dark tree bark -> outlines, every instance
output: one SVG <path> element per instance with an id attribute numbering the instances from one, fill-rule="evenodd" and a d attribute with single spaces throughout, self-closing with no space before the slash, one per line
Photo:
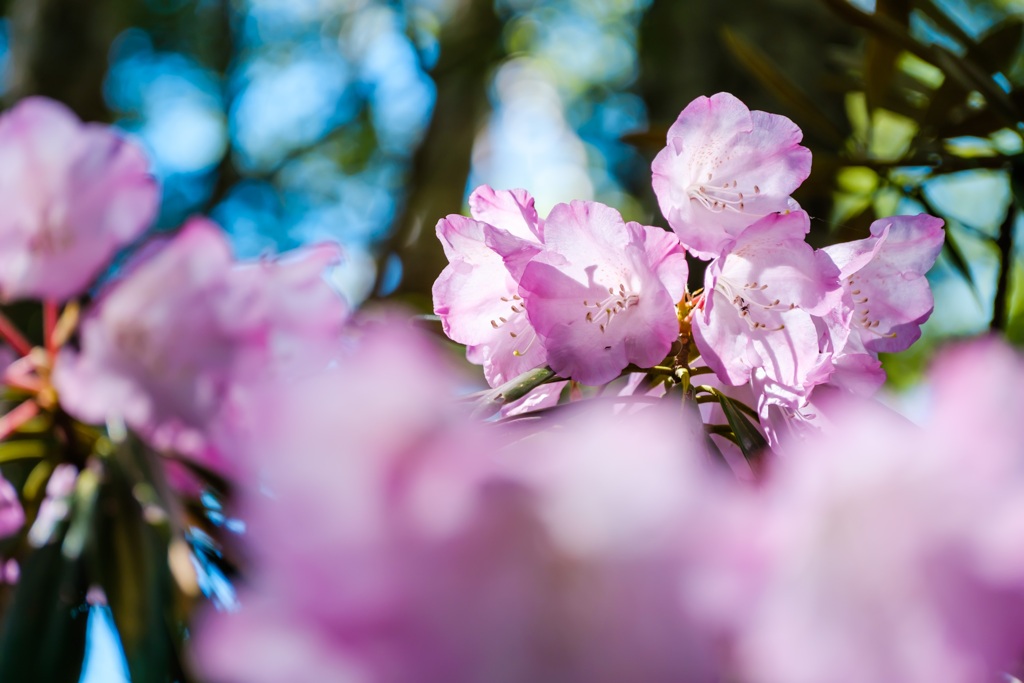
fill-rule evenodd
<path id="1" fill-rule="evenodd" d="M 103 95 L 103 83 L 108 67 L 108 56 L 111 44 L 116 37 L 129 23 L 127 4 L 118 0 L 14 0 L 10 9 L 12 30 L 11 51 L 11 84 L 7 97 L 8 104 L 28 95 L 39 94 L 57 99 L 72 107 L 84 120 L 105 121 L 111 117 Z"/>
<path id="2" fill-rule="evenodd" d="M 462 209 L 466 182 L 470 171 L 473 142 L 490 109 L 487 92 L 491 71 L 504 54 L 501 42 L 502 23 L 495 14 L 492 0 L 467 0 L 459 11 L 447 23 L 441 35 L 441 48 L 439 61 L 432 74 L 437 88 L 437 98 L 431 123 L 423 141 L 414 158 L 409 183 L 410 193 L 394 224 L 392 237 L 384 255 L 395 254 L 402 260 L 403 276 L 398 292 L 415 298 L 428 297 L 433 283 L 447 262 L 433 229 L 438 219 Z"/>

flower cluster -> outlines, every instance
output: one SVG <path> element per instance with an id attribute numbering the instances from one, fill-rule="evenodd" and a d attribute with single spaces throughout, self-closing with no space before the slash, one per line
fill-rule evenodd
<path id="1" fill-rule="evenodd" d="M 435 308 L 449 337 L 468 346 L 469 357 L 481 359 L 488 381 L 495 387 L 530 369 L 547 363 L 559 374 L 593 386 L 611 381 L 630 363 L 646 367 L 662 360 L 679 334 L 675 305 L 684 292 L 687 273 L 686 259 L 677 239 L 657 228 L 624 222 L 618 211 L 598 203 L 577 201 L 556 206 L 543 221 L 537 215 L 532 197 L 523 190 L 500 191 L 481 186 L 470 198 L 473 219 L 452 215 L 438 223 L 437 233 L 451 262 L 434 285 Z"/>
<path id="2" fill-rule="evenodd" d="M 480 188 L 470 197 L 471 218 L 452 215 L 438 222 L 437 231 L 450 262 L 434 286 L 434 305 L 450 339 L 467 345 L 467 358 L 482 365 L 490 386 L 499 387 L 521 373 L 546 364 L 561 377 L 585 385 L 607 384 L 626 371 L 667 364 L 669 381 L 688 369 L 696 353 L 724 386 L 751 386 L 761 427 L 774 447 L 783 433 L 813 422 L 815 397 L 830 389 L 870 395 L 885 379 L 877 353 L 904 350 L 917 339 L 934 303 L 925 276 L 944 243 L 943 221 L 925 214 L 876 220 L 868 238 L 815 251 L 805 240 L 811 220 L 790 195 L 810 173 L 810 151 L 800 145 L 800 129 L 786 117 L 750 110 L 732 95 L 722 93 L 691 102 L 668 131 L 668 144 L 653 161 L 653 188 L 673 233 L 624 221 L 613 209 L 591 201 L 558 205 L 541 221 L 527 192 Z M 688 272 L 684 252 L 708 261 L 703 288 L 692 295 L 684 291 Z"/>

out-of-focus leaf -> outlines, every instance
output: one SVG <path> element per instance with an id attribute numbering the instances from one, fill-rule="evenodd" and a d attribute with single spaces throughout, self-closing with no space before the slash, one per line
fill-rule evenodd
<path id="1" fill-rule="evenodd" d="M 966 258 L 959 244 L 959 240 L 955 237 L 954 232 L 947 227 L 943 250 L 950 263 L 961 276 L 969 286 L 976 300 L 980 303 L 981 299 L 976 284 L 973 280 Z"/>
<path id="2" fill-rule="evenodd" d="M 109 460 L 108 475 L 101 489 L 101 515 L 97 518 L 94 562 L 118 630 L 133 683 L 167 683 L 183 679 L 182 667 L 174 640 L 181 637 L 174 625 L 176 593 L 168 561 L 168 545 L 165 533 L 153 525 L 136 494 L 140 483 L 133 478 L 141 473 L 129 471 L 135 457 L 147 457 L 149 453 L 133 453 L 129 457 L 119 452 L 117 457 Z M 144 448 L 131 438 L 116 447 L 120 449 Z"/>
<path id="3" fill-rule="evenodd" d="M 909 52 L 903 52 L 900 56 L 897 63 L 899 72 L 906 75 L 908 80 L 921 84 L 929 93 L 941 86 L 944 81 L 944 75 L 940 69 Z"/>
<path id="4" fill-rule="evenodd" d="M 1006 331 L 1006 339 L 1017 346 L 1024 345 L 1024 264 L 1018 259 L 1014 264 L 1011 290 L 1013 294 L 1010 304 L 1009 322 Z"/>
<path id="5" fill-rule="evenodd" d="M 0 442 L 0 464 L 17 460 L 34 459 L 44 457 L 46 452 L 46 444 L 40 440 L 32 439 L 17 440 Z"/>
<path id="6" fill-rule="evenodd" d="M 850 166 L 842 169 L 836 175 L 836 184 L 837 190 L 833 197 L 833 202 L 830 227 L 834 229 L 845 224 L 852 219 L 858 216 L 871 206 L 873 196 L 879 185 L 879 176 L 877 172 L 869 168 L 861 166 Z"/>
<path id="7" fill-rule="evenodd" d="M 752 423 L 738 403 L 723 394 L 716 392 L 718 398 L 730 426 L 736 438 L 736 442 L 747 459 L 756 458 L 768 445 L 764 437 Z"/>
<path id="8" fill-rule="evenodd" d="M 91 536 L 100 484 L 98 475 L 95 470 L 87 468 L 80 473 L 76 481 L 69 527 L 62 543 L 62 553 L 70 560 L 78 560 Z"/>
<path id="9" fill-rule="evenodd" d="M 724 44 L 741 64 L 762 82 L 773 94 L 800 114 L 801 125 L 811 128 L 820 136 L 834 146 L 841 147 L 845 139 L 845 135 L 836 124 L 832 122 L 816 103 L 779 69 L 765 53 L 734 31 L 724 27 L 722 31 Z"/>
<path id="10" fill-rule="evenodd" d="M 0 645 L 0 682 L 78 683 L 85 651 L 88 608 L 85 603 L 86 581 L 80 561 L 67 559 L 61 552 L 61 542 L 53 542 L 33 552 L 24 563 L 11 606 L 5 617 Z"/>
<path id="11" fill-rule="evenodd" d="M 945 137 L 961 135 L 974 135 L 985 136 L 1005 126 L 1005 117 L 989 108 L 978 111 L 966 110 L 962 116 L 956 117 L 950 115 L 962 109 L 970 90 L 955 79 L 947 78 L 935 92 L 921 121 L 923 127 L 936 128 L 938 135 Z M 990 74 L 1007 69 L 1019 52 L 1024 34 L 1024 26 L 1018 18 L 1012 17 L 998 24 L 983 36 L 979 42 L 969 41 L 964 61 L 977 64 L 982 70 Z M 1022 109 L 1020 103 L 1010 98 L 1018 109 Z"/>
<path id="12" fill-rule="evenodd" d="M 884 109 L 874 109 L 871 116 L 871 137 L 869 147 L 869 153 L 874 158 L 896 160 L 902 158 L 907 153 L 914 138 L 919 129 L 917 124 L 912 118 Z"/>
<path id="13" fill-rule="evenodd" d="M 41 500 L 46 485 L 53 470 L 54 466 L 52 462 L 48 460 L 44 460 L 36 464 L 28 476 L 22 490 L 25 499 L 34 502 Z"/>
<path id="14" fill-rule="evenodd" d="M 1007 208 L 1006 216 L 1000 227 L 996 240 L 996 244 L 1000 257 L 999 269 L 997 274 L 996 289 L 993 299 L 993 311 L 990 326 L 990 330 L 1005 332 L 1009 325 L 1012 312 L 1010 306 L 1010 283 L 1015 260 L 1013 256 L 1015 249 L 1015 225 L 1024 208 L 1024 163 L 1017 157 L 1011 167 L 1010 178 L 1010 185 L 1013 201 Z"/>
<path id="15" fill-rule="evenodd" d="M 822 0 L 833 10 L 852 24 L 868 31 L 870 35 L 893 43 L 943 70 L 947 75 L 947 79 L 954 79 L 965 91 L 978 90 L 1003 119 L 1005 124 L 1013 126 L 1020 120 L 1020 111 L 1001 88 L 981 66 L 963 58 L 938 45 L 921 43 L 895 21 L 880 14 L 865 12 L 844 0 Z"/>
<path id="16" fill-rule="evenodd" d="M 368 165 L 379 146 L 377 135 L 370 116 L 370 111 L 368 107 L 364 107 L 356 119 L 339 130 L 329 142 L 327 148 L 342 170 L 347 174 L 356 174 L 363 171 Z"/>

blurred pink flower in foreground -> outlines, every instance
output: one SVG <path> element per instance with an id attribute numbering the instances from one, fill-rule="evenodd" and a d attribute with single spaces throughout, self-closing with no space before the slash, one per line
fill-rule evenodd
<path id="1" fill-rule="evenodd" d="M 8 537 L 20 531 L 25 521 L 25 514 L 17 492 L 12 484 L 0 474 L 0 538 Z"/>
<path id="2" fill-rule="evenodd" d="M 29 542 L 36 547 L 40 547 L 48 543 L 57 525 L 67 517 L 71 510 L 71 498 L 77 482 L 79 471 L 75 466 L 69 463 L 62 463 L 55 468 L 48 479 L 45 496 L 39 507 L 37 515 L 28 535 Z"/>
<path id="3" fill-rule="evenodd" d="M 34 298 L 63 301 L 80 294 L 104 271 L 118 250 L 139 237 L 154 218 L 159 200 L 155 182 L 148 172 L 149 163 L 141 149 L 102 124 L 82 124 L 71 111 L 58 102 L 38 97 L 24 100 L 0 117 L 0 204 L 5 208 L 0 218 L 0 301 Z"/>
<path id="4" fill-rule="evenodd" d="M 710 259 L 719 256 L 744 229 L 766 215 L 798 208 L 789 195 L 809 176 L 811 165 L 811 152 L 799 144 L 802 138 L 801 130 L 786 117 L 749 109 L 733 95 L 723 92 L 710 97 L 700 97 L 692 101 L 681 113 L 668 132 L 668 145 L 657 156 L 652 165 L 654 190 L 663 214 L 686 247 L 699 258 Z"/>
<path id="5" fill-rule="evenodd" d="M 680 579 L 687 548 L 680 528 L 705 526 L 714 519 L 706 507 L 716 487 L 675 416 L 654 409 L 609 420 L 610 414 L 571 416 L 561 429 L 531 433 L 467 421 L 443 399 L 454 378 L 426 342 L 389 322 L 360 336 L 356 349 L 326 376 L 288 398 L 289 434 L 264 460 L 267 495 L 249 490 L 241 509 L 249 524 L 248 541 L 260 560 L 235 614 L 208 614 L 196 637 L 199 665 L 214 680 L 245 682 L 351 680 L 384 681 L 714 681 L 715 641 L 700 629 L 681 598 Z M 412 375 L 389 363 L 400 350 L 404 366 L 423 370 Z"/>
<path id="6" fill-rule="evenodd" d="M 216 469 L 225 468 L 216 445 L 259 430 L 246 416 L 247 391 L 260 383 L 295 376 L 300 366 L 319 370 L 333 353 L 345 316 L 345 305 L 322 278 L 322 271 L 338 257 L 335 248 L 306 249 L 302 258 L 286 261 L 236 265 L 225 237 L 215 224 L 196 218 L 161 248 L 148 250 L 126 268 L 127 272 L 104 291 L 81 325 L 81 352 L 63 348 L 54 369 L 54 382 L 65 410 L 89 424 L 121 419 L 157 447 L 191 456 Z"/>
<path id="7" fill-rule="evenodd" d="M 741 679 L 753 683 L 903 683 L 996 681 L 1000 672 L 1011 670 L 1024 647 L 1024 492 L 1024 424 L 1008 417 L 1024 414 L 1024 364 L 1007 348 L 991 342 L 973 344 L 941 359 L 933 370 L 934 408 L 923 429 L 867 403 L 832 407 L 833 423 L 819 436 L 798 444 L 781 459 L 765 490 L 762 533 L 768 549 L 761 593 L 738 618 Z"/>

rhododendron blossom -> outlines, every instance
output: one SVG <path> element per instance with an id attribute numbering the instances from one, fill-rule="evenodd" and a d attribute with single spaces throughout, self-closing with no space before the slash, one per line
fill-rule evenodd
<path id="1" fill-rule="evenodd" d="M 878 357 L 878 352 L 906 350 L 920 335 L 920 326 L 932 311 L 932 294 L 925 275 L 937 257 L 944 239 L 941 220 L 925 214 L 915 216 L 898 216 L 875 221 L 871 227 L 872 237 L 852 242 L 836 244 L 822 250 L 840 269 L 841 303 L 816 320 L 825 356 L 821 356 L 817 377 L 812 377 L 808 387 L 795 392 L 761 377 L 759 409 L 770 442 L 778 443 L 778 434 L 789 432 L 791 428 L 813 423 L 821 410 L 809 406 L 831 391 L 839 391 L 867 397 L 872 395 L 884 384 L 886 376 Z"/>
<path id="2" fill-rule="evenodd" d="M 235 267 L 224 235 L 215 224 L 195 219 L 164 247 L 128 266 L 127 273 L 104 293 L 82 324 L 81 352 L 61 351 L 53 380 L 67 411 L 91 424 L 119 418 L 145 436 L 156 446 L 207 460 L 207 465 L 224 466 L 212 450 L 217 431 L 241 417 L 239 402 L 246 399 L 242 388 L 289 372 L 296 363 L 326 363 L 344 320 L 344 306 L 320 275 L 336 254 L 334 250 L 311 251 L 305 261 Z M 289 302 L 300 295 L 305 306 L 298 310 Z"/>
<path id="3" fill-rule="evenodd" d="M 1024 558 L 1018 541 L 1024 528 L 1024 479 L 1019 446 L 1024 435 L 1018 419 L 977 426 L 963 400 L 966 391 L 984 398 L 979 409 L 999 411 L 1007 399 L 1020 408 L 1024 366 L 1004 350 L 979 345 L 959 351 L 960 361 L 940 363 L 931 374 L 941 382 L 932 414 L 922 429 L 875 406 L 834 406 L 828 430 L 791 447 L 766 485 L 761 537 L 767 539 L 762 590 L 738 619 L 741 679 L 752 683 L 885 682 L 913 683 L 939 680 L 961 683 L 995 680 L 1016 665 L 1024 640 Z M 979 434 L 995 437 L 979 447 Z"/>
<path id="4" fill-rule="evenodd" d="M 457 420 L 444 398 L 445 365 L 425 341 L 399 325 L 371 330 L 329 376 L 299 387 L 284 400 L 289 426 L 265 453 L 268 494 L 249 489 L 243 502 L 250 525 L 246 539 L 264 559 L 243 594 L 238 612 L 209 614 L 197 630 L 198 659 L 206 674 L 221 681 L 338 680 L 348 675 L 383 681 L 714 681 L 718 669 L 710 635 L 703 633 L 678 590 L 684 555 L 703 556 L 702 548 L 678 541 L 680 531 L 713 520 L 714 484 L 671 408 L 610 420 L 605 409 L 572 417 L 561 430 L 489 429 Z M 383 361 L 400 351 L 423 372 L 412 377 Z M 397 398 L 387 389 L 398 381 L 407 388 Z M 337 414 L 327 406 L 350 405 L 352 410 Z M 297 457 L 278 458 L 283 449 Z"/>
<path id="5" fill-rule="evenodd" d="M 437 233 L 450 263 L 439 276 L 433 287 L 434 310 L 440 317 L 446 333 L 451 339 L 467 345 L 467 355 L 470 361 L 482 365 L 490 386 L 497 386 L 547 362 L 544 344 L 536 343 L 536 334 L 525 310 L 525 304 L 519 292 L 516 261 L 510 258 L 512 265 L 506 264 L 502 254 L 516 252 L 521 261 L 541 249 L 543 229 L 534 207 L 533 198 L 523 190 L 497 191 L 483 185 L 469 197 L 473 220 L 455 214 L 438 222 Z"/>
<path id="6" fill-rule="evenodd" d="M 735 385 L 749 381 L 754 370 L 761 367 L 771 380 L 793 388 L 805 386 L 821 370 L 819 335 L 813 317 L 825 314 L 837 305 L 841 293 L 837 282 L 838 270 L 828 258 L 812 249 L 803 239 L 809 228 L 809 219 L 803 211 L 767 216 L 741 233 L 720 258 L 711 263 L 706 272 L 703 309 L 695 315 L 693 326 L 694 337 L 705 361 L 725 380 Z"/>
<path id="7" fill-rule="evenodd" d="M 117 251 L 140 236 L 156 215 L 158 196 L 155 182 L 148 172 L 149 164 L 140 148 L 105 126 L 81 123 L 71 111 L 59 103 L 43 98 L 28 98 L 0 117 L 0 203 L 5 207 L 0 218 L 0 302 L 28 298 L 41 298 L 63 301 L 81 294 L 106 268 Z"/>
<path id="8" fill-rule="evenodd" d="M 898 352 L 906 349 L 920 337 L 920 326 L 930 315 L 933 308 L 933 297 L 925 275 L 935 262 L 944 241 L 943 221 L 927 214 L 914 216 L 898 216 L 876 220 L 871 226 L 871 238 L 833 245 L 822 249 L 839 268 L 843 294 L 842 316 L 849 331 L 844 348 L 850 352 Z"/>
<path id="9" fill-rule="evenodd" d="M 520 286 L 532 322 L 548 350 L 549 362 L 555 372 L 588 385 L 609 382 L 631 363 L 646 367 L 663 360 L 679 332 L 676 304 L 682 297 L 688 272 L 683 249 L 675 236 L 660 229 L 623 221 L 618 212 L 597 202 L 577 202 L 555 206 L 545 223 L 545 248 L 525 265 Z"/>
<path id="10" fill-rule="evenodd" d="M 659 153 L 653 163 L 653 187 L 663 214 L 689 250 L 699 258 L 710 259 L 720 255 L 740 232 L 764 215 L 798 208 L 789 195 L 810 175 L 811 152 L 799 144 L 802 138 L 801 130 L 786 117 L 748 109 L 740 100 L 728 93 L 719 93 L 711 97 L 699 97 L 688 105 L 668 131 L 668 146 Z"/>

